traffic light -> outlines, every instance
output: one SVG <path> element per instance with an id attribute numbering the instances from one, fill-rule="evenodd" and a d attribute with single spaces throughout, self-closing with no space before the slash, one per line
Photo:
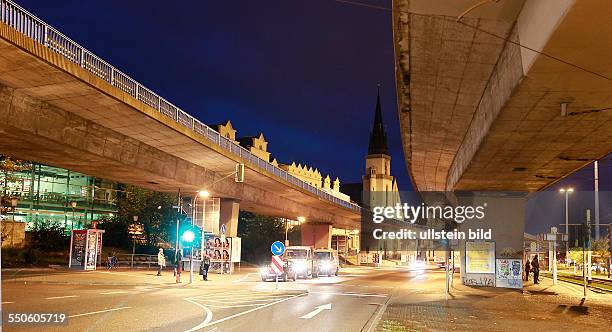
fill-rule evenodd
<path id="1" fill-rule="evenodd" d="M 244 182 L 244 164 L 240 163 L 238 164 L 236 164 L 235 181 L 235 182 L 240 183 Z"/>
<path id="2" fill-rule="evenodd" d="M 189 229 L 184 232 L 182 236 L 182 240 L 187 243 L 192 243 L 195 237 L 195 235 L 191 229 Z"/>
<path id="3" fill-rule="evenodd" d="M 181 241 L 184 247 L 199 246 L 201 239 L 201 232 L 202 232 L 200 228 L 194 225 L 187 225 L 181 230 L 180 237 Z"/>

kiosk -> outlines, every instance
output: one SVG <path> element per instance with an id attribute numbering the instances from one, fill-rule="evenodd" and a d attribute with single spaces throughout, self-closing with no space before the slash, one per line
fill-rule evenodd
<path id="1" fill-rule="evenodd" d="M 101 259 L 102 245 L 102 236 L 105 231 L 97 229 L 88 229 L 86 230 L 73 230 L 71 233 L 69 262 L 69 268 L 76 267 L 81 267 L 85 270 L 96 270 L 97 262 Z"/>

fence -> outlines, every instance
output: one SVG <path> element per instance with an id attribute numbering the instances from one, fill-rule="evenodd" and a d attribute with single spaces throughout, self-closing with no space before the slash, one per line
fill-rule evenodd
<path id="1" fill-rule="evenodd" d="M 232 142 L 165 99 L 158 95 L 75 42 L 10 0 L 0 0 L 0 9 L 1 21 L 23 34 L 50 49 L 121 90 L 180 124 L 188 128 L 217 145 L 257 167 L 287 181 L 292 184 L 324 199 L 359 213 L 361 209 L 358 205 L 342 200 L 323 191 L 291 175 L 285 171 L 254 155 L 243 147 Z"/>

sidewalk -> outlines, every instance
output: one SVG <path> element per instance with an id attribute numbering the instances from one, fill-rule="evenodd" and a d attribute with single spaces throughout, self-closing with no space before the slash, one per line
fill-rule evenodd
<path id="1" fill-rule="evenodd" d="M 523 290 L 516 290 L 486 287 L 472 287 L 461 285 L 460 278 L 455 278 L 450 293 L 449 300 L 445 300 L 443 280 L 435 280 L 430 286 L 417 289 L 408 287 L 395 293 L 387 305 L 375 331 L 473 331 L 477 330 L 488 331 L 609 331 L 612 314 L 612 295 L 589 292 L 586 300 L 582 300 L 582 290 L 566 284 L 552 285 L 552 280 L 545 278 L 537 286 L 529 282 Z"/>
<path id="2" fill-rule="evenodd" d="M 2 269 L 2 283 L 25 283 L 48 284 L 85 285 L 113 285 L 136 286 L 169 286 L 173 285 L 178 286 L 186 286 L 189 282 L 189 271 L 183 271 L 181 278 L 182 283 L 176 284 L 172 269 L 167 269 L 162 272 L 162 276 L 156 276 L 158 269 L 140 269 L 116 268 L 109 270 L 105 268 L 93 271 L 86 271 L 74 269 L 69 269 L 66 267 L 56 267 L 54 268 Z M 258 270 L 254 267 L 242 267 L 239 272 L 237 268 L 232 274 L 225 274 L 209 273 L 209 278 L 210 282 L 215 284 L 236 282 L 242 279 L 250 278 L 256 273 L 258 278 Z M 193 280 L 195 285 L 203 282 L 201 276 L 194 270 Z"/>

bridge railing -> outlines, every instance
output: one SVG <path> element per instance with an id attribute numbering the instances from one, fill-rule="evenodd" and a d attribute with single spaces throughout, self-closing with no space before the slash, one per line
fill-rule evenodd
<path id="1" fill-rule="evenodd" d="M 209 140 L 235 155 L 268 172 L 316 195 L 321 198 L 360 213 L 361 208 L 356 204 L 345 201 L 327 193 L 291 175 L 284 170 L 256 156 L 243 147 L 232 142 L 198 120 L 100 58 L 12 1 L 8 0 L 0 0 L 0 17 L 1 21 L 34 40 L 102 79 L 145 104 Z"/>

